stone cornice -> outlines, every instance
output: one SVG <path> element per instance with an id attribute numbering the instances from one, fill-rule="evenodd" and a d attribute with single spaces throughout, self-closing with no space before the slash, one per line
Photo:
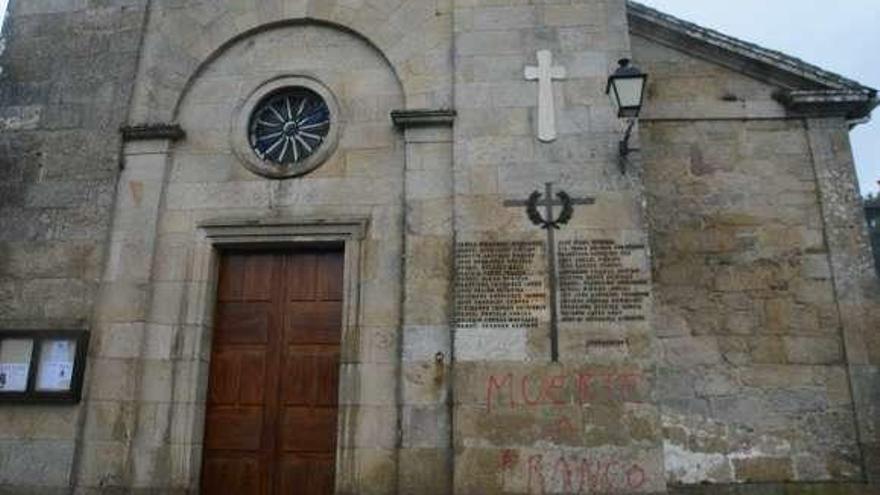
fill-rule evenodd
<path id="1" fill-rule="evenodd" d="M 369 219 L 357 217 L 341 217 L 339 218 L 224 218 L 210 219 L 200 223 L 199 227 L 214 245 L 227 247 L 259 244 L 268 245 L 278 245 L 306 241 L 327 241 L 344 239 L 361 240 L 366 236 Z"/>
<path id="2" fill-rule="evenodd" d="M 858 90 L 783 90 L 774 94 L 775 98 L 794 114 L 808 116 L 844 116 L 850 119 L 860 119 L 870 116 L 872 110 L 877 107 L 880 102 L 874 93 Z"/>
<path id="3" fill-rule="evenodd" d="M 456 117 L 456 111 L 451 109 L 414 109 L 412 110 L 395 110 L 391 112 L 391 118 L 395 126 L 403 128 L 408 127 L 443 126 L 447 127 L 452 126 Z"/>
<path id="4" fill-rule="evenodd" d="M 161 123 L 157 124 L 142 124 L 130 126 L 124 126 L 119 130 L 124 141 L 162 140 L 167 140 L 176 141 L 182 139 L 186 136 L 185 132 L 178 124 L 170 124 Z"/>

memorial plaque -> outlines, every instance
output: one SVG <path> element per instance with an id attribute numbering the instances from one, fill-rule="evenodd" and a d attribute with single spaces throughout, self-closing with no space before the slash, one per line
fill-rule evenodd
<path id="1" fill-rule="evenodd" d="M 456 247 L 456 326 L 460 328 L 472 327 L 491 328 L 537 328 L 547 311 L 547 291 L 543 269 L 543 242 L 459 242 Z"/>
<path id="2" fill-rule="evenodd" d="M 560 314 L 562 323 L 645 321 L 646 317 L 645 303 L 650 294 L 648 278 L 632 259 L 645 250 L 645 246 L 636 244 L 622 244 L 612 240 L 567 240 L 558 242 L 560 298 Z"/>

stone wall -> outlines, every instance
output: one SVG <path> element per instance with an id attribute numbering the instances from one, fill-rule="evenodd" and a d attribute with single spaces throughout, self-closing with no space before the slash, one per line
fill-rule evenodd
<path id="1" fill-rule="evenodd" d="M 57 2 L 12 0 L 4 32 L 6 48 L 0 59 L 0 270 L 0 329 L 90 329 L 93 305 L 99 285 L 119 162 L 118 128 L 125 119 L 139 49 L 145 2 L 141 0 L 106 2 Z M 71 406 L 3 406 L 0 418 L 0 491 L 27 485 L 28 493 L 67 485 L 72 466 L 80 408 Z"/>
<path id="2" fill-rule="evenodd" d="M 83 405 L 76 407 L 4 406 L 0 413 L 0 493 L 65 493 L 72 483 L 79 493 L 190 493 L 199 482 L 218 239 L 227 231 L 321 242 L 329 228 L 346 247 L 347 319 L 343 341 L 338 487 L 340 493 L 733 493 L 764 493 L 790 482 L 810 482 L 818 490 L 878 476 L 878 296 L 856 199 L 846 125 L 842 119 L 792 119 L 773 97 L 775 87 L 630 33 L 624 0 L 370 0 L 154 0 L 145 20 L 145 0 L 16 0 L 0 68 L 0 329 L 88 328 L 93 338 Z M 256 175 L 245 169 L 230 126 L 253 91 L 282 75 L 318 79 L 339 101 L 342 133 L 328 161 L 305 177 L 280 181 Z M 547 183 L 581 201 L 558 233 L 560 289 L 559 362 L 551 362 L 547 232 L 531 222 L 522 202 Z M 616 154 L 623 127 L 603 89 L 617 59 L 630 55 L 651 76 L 647 104 L 625 174 Z M 468 324 L 483 300 L 475 273 L 496 261 L 515 259 L 526 280 L 513 304 L 524 315 Z M 538 83 L 524 79 L 523 68 L 537 64 L 536 51 L 548 49 L 567 75 L 553 84 L 558 137 L 550 143 L 536 139 Z M 592 301 L 587 272 L 631 287 L 625 313 L 605 314 L 613 304 Z M 178 141 L 159 135 L 120 144 L 117 131 L 121 123 L 180 125 L 187 137 Z"/>
<path id="3" fill-rule="evenodd" d="M 784 119 L 784 110 L 769 97 L 774 89 L 715 65 L 634 37 L 635 60 L 650 74 L 649 105 L 641 127 L 657 292 L 657 332 L 663 346 L 656 393 L 663 417 L 667 479 L 673 486 L 703 483 L 858 481 L 863 480 L 863 462 L 835 286 L 817 168 L 806 121 Z"/>
<path id="4" fill-rule="evenodd" d="M 616 60 L 629 54 L 629 41 L 625 3 L 619 0 L 558 2 L 455 1 L 456 52 L 455 209 L 457 279 L 454 385 L 455 494 L 530 493 L 650 493 L 664 491 L 659 416 L 652 402 L 653 340 L 651 334 L 649 281 L 642 288 L 647 295 L 632 318 L 559 315 L 559 362 L 552 361 L 548 232 L 530 221 L 523 203 L 534 191 L 546 195 L 545 182 L 575 198 L 595 198 L 595 205 L 575 205 L 571 221 L 555 233 L 560 249 L 560 274 L 572 265 L 571 250 L 591 246 L 632 247 L 633 252 L 619 260 L 638 278 L 649 280 L 649 257 L 638 172 L 621 175 L 617 158 L 617 140 L 622 129 L 604 89 Z M 491 302 L 482 314 L 479 302 L 465 310 L 472 284 L 482 284 L 473 272 L 493 273 L 492 262 L 499 257 L 519 262 L 523 274 L 490 285 L 484 292 L 498 291 L 506 283 L 517 297 L 531 302 L 518 306 L 525 317 L 492 316 Z M 537 65 L 537 51 L 550 50 L 553 64 L 566 68 L 566 79 L 553 82 L 558 137 L 549 143 L 537 140 L 539 83 L 525 79 L 523 68 Z M 516 288 L 527 277 L 528 286 Z"/>
<path id="5" fill-rule="evenodd" d="M 875 198 L 867 198 L 865 201 L 865 213 L 869 228 L 869 232 L 875 263 L 875 267 L 880 275 L 880 202 Z"/>

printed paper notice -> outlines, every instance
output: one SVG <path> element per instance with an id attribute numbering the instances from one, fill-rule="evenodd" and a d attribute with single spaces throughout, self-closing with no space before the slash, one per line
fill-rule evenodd
<path id="1" fill-rule="evenodd" d="M 0 391 L 5 392 L 21 392 L 26 390 L 27 386 L 29 364 L 25 363 L 0 363 Z"/>
<path id="2" fill-rule="evenodd" d="M 9 338 L 0 340 L 0 392 L 23 392 L 27 390 L 27 385 L 30 366 L 30 361 L 34 343 L 32 339 Z"/>
<path id="3" fill-rule="evenodd" d="M 51 390 L 55 391 L 70 390 L 72 371 L 73 367 L 72 363 L 58 362 L 49 362 L 44 365 L 41 370 L 40 377 L 37 388 L 40 390 Z"/>
<path id="4" fill-rule="evenodd" d="M 65 391 L 70 389 L 74 362 L 75 341 L 66 340 L 44 341 L 42 348 L 37 384 L 37 389 L 44 391 Z"/>

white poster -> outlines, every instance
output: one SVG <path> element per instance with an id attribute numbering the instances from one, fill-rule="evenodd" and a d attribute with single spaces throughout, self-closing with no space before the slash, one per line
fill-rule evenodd
<path id="1" fill-rule="evenodd" d="M 22 392 L 26 390 L 27 386 L 28 373 L 29 367 L 28 363 L 0 363 L 0 391 L 5 392 Z"/>
<path id="2" fill-rule="evenodd" d="M 71 380 L 73 367 L 73 363 L 59 362 L 50 362 L 44 364 L 41 368 L 37 388 L 44 391 L 61 391 L 70 389 Z"/>
<path id="3" fill-rule="evenodd" d="M 53 340 L 43 342 L 41 350 L 39 371 L 37 381 L 37 390 L 44 391 L 65 391 L 70 389 L 71 385 L 76 343 L 71 340 Z"/>
<path id="4" fill-rule="evenodd" d="M 33 350 L 33 339 L 23 339 L 12 338 L 0 340 L 0 392 L 22 392 L 26 391 L 32 350 Z"/>
<path id="5" fill-rule="evenodd" d="M 62 340 L 57 341 L 48 341 L 43 344 L 43 353 L 46 353 L 48 347 L 48 353 L 44 355 L 44 360 L 51 362 L 59 362 L 72 361 L 73 357 L 73 353 L 75 345 L 74 341 Z"/>

